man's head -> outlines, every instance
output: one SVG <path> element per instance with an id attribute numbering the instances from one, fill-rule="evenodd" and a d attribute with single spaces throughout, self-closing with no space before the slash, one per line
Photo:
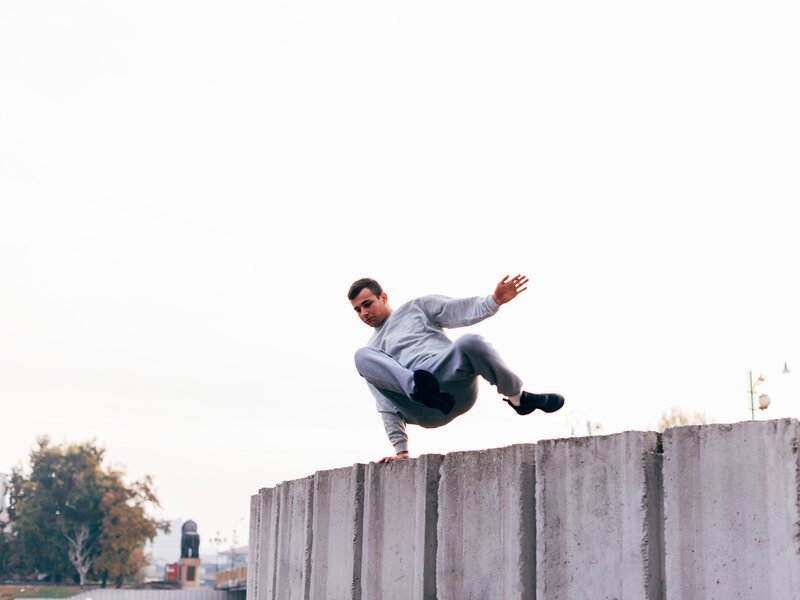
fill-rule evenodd
<path id="1" fill-rule="evenodd" d="M 377 327 L 383 324 L 387 318 L 391 315 L 392 309 L 387 305 L 388 298 L 379 283 L 373 279 L 367 278 L 362 278 L 353 283 L 350 288 L 348 293 L 348 297 L 355 311 L 363 322 L 372 327 Z"/>

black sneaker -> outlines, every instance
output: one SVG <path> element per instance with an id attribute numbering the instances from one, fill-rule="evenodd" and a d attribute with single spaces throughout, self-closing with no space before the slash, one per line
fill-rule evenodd
<path id="1" fill-rule="evenodd" d="M 429 372 L 422 370 L 418 370 L 414 372 L 414 380 L 415 386 L 414 391 L 411 396 L 412 399 L 423 404 L 428 407 L 440 410 L 442 413 L 447 414 L 453 409 L 455 403 L 454 398 L 451 394 L 440 391 L 439 383 L 435 376 Z"/>
<path id="2" fill-rule="evenodd" d="M 523 391 L 521 394 L 520 405 L 516 406 L 510 403 L 507 398 L 503 398 L 518 414 L 523 415 L 529 414 L 538 409 L 544 412 L 551 413 L 556 411 L 563 407 L 565 400 L 563 396 L 554 393 L 534 394 Z"/>

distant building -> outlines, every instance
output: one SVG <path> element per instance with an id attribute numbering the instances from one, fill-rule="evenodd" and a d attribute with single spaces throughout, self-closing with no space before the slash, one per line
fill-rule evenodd
<path id="1" fill-rule="evenodd" d="M 219 568 L 215 578 L 214 588 L 218 589 L 233 591 L 244 591 L 246 588 L 247 572 L 248 546 L 241 546 L 232 548 L 220 552 L 218 556 L 218 562 Z"/>
<path id="2" fill-rule="evenodd" d="M 247 566 L 248 551 L 250 547 L 246 546 L 242 546 L 234 548 L 219 552 L 219 558 L 220 570 L 234 569 Z"/>

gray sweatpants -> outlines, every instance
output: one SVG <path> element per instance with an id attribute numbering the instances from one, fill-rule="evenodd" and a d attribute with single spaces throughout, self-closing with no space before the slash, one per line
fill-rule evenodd
<path id="1" fill-rule="evenodd" d="M 451 418 L 463 413 L 474 405 L 478 393 L 477 377 L 480 376 L 496 387 L 497 392 L 507 397 L 521 392 L 522 380 L 511 371 L 493 347 L 481 336 L 469 333 L 459 338 L 444 351 L 436 355 L 420 358 L 409 368 L 402 365 L 392 356 L 378 349 L 367 347 L 359 349 L 355 356 L 356 368 L 361 375 L 408 415 L 408 400 L 414 390 L 413 371 L 420 369 L 428 371 L 436 377 L 442 390 L 453 395 L 456 403 Z M 429 411 L 414 402 L 424 413 Z"/>

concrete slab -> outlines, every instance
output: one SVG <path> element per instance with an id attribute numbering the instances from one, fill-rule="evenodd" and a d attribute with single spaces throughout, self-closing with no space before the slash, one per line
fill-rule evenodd
<path id="1" fill-rule="evenodd" d="M 535 574 L 534 445 L 519 445 L 505 448 L 448 454 L 443 461 L 438 497 L 439 513 L 436 583 L 438 600 L 535 600 Z"/>
<path id="2" fill-rule="evenodd" d="M 249 522 L 248 555 L 247 582 L 246 591 L 246 596 L 253 599 L 257 598 L 257 584 L 258 580 L 256 576 L 258 569 L 260 548 L 258 532 L 260 531 L 261 527 L 260 499 L 259 494 L 251 495 L 250 503 Z"/>
<path id="3" fill-rule="evenodd" d="M 255 579 L 254 583 L 255 595 L 251 596 L 248 591 L 247 597 L 250 600 L 275 600 L 274 594 L 277 551 L 277 540 L 276 536 L 278 520 L 278 506 L 274 488 L 261 488 L 258 495 L 258 511 L 260 528 L 258 532 L 256 543 L 257 547 Z"/>
<path id="4" fill-rule="evenodd" d="M 310 580 L 311 506 L 313 499 L 313 475 L 305 478 L 281 483 L 274 489 L 277 500 L 277 525 L 275 533 L 276 553 L 273 600 L 307 600 Z"/>
<path id="5" fill-rule="evenodd" d="M 357 464 L 349 468 L 317 472 L 314 477 L 311 565 L 309 596 L 310 600 L 361 600 L 361 559 L 364 492 L 364 465 Z"/>
<path id="6" fill-rule="evenodd" d="M 363 599 L 400 600 L 436 600 L 436 548 L 437 492 L 442 455 L 424 455 L 418 458 L 382 464 L 374 463 L 367 465 L 365 473 L 365 493 L 361 583 Z"/>
<path id="7" fill-rule="evenodd" d="M 536 495 L 536 600 L 571 600 L 628 599 L 663 600 L 663 574 L 661 550 L 663 531 L 662 505 L 660 496 L 661 468 L 660 440 L 656 432 L 628 432 L 615 435 L 540 441 L 535 449 Z"/>
<path id="8" fill-rule="evenodd" d="M 800 598 L 800 460 L 797 452 L 800 439 L 800 423 L 793 418 L 762 422 L 752 421 L 729 425 L 692 426 L 669 429 L 664 433 L 664 457 L 665 563 L 667 600 L 692 600 L 699 598 L 747 599 L 751 600 Z"/>

